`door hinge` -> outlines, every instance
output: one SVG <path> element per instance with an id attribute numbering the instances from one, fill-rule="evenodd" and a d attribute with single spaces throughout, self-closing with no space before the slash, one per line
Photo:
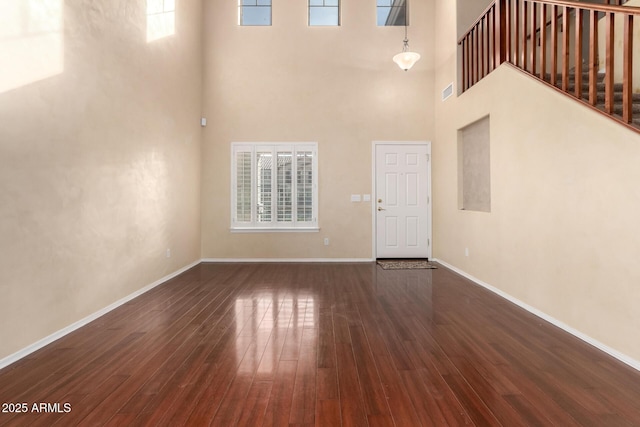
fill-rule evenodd
<path id="1" fill-rule="evenodd" d="M 430 239 L 427 239 L 427 246 L 430 246 Z"/>
<path id="2" fill-rule="evenodd" d="M 428 163 L 430 160 L 430 154 L 426 154 L 427 160 Z"/>

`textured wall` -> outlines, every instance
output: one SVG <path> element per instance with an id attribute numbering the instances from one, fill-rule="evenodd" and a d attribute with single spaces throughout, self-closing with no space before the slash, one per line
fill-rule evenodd
<path id="1" fill-rule="evenodd" d="M 513 69 L 505 64 L 461 96 L 436 104 L 436 137 L 433 145 L 434 171 L 434 255 L 624 354 L 640 360 L 640 341 L 636 338 L 640 325 L 640 311 L 636 308 L 640 297 L 638 217 L 640 210 L 640 136 Z M 492 209 L 490 214 L 457 210 L 456 193 L 457 133 L 459 129 L 490 113 Z M 442 87 L 455 76 L 455 32 L 446 24 L 454 12 L 449 1 L 438 1 L 436 11 L 438 57 L 436 87 Z"/>
<path id="2" fill-rule="evenodd" d="M 237 8 L 234 2 L 205 3 L 205 38 L 204 113 L 210 122 L 203 134 L 203 165 L 202 222 L 203 257 L 209 258 L 370 258 L 372 253 L 371 228 L 371 206 L 369 202 L 350 203 L 350 194 L 371 194 L 371 153 L 373 140 L 430 140 L 433 136 L 433 25 L 432 2 L 414 2 L 411 7 L 410 46 L 423 57 L 408 73 L 400 70 L 391 60 L 402 48 L 404 27 L 376 27 L 375 2 L 368 0 L 342 1 L 342 27 L 307 27 L 307 1 L 274 1 L 272 27 L 237 27 Z M 230 234 L 230 142 L 317 141 L 319 154 L 319 233 L 282 233 Z M 330 246 L 323 246 L 324 237 L 330 238 Z"/>
<path id="3" fill-rule="evenodd" d="M 146 43 L 146 6 L 143 0 L 88 1 L 14 0 L 0 3 L 2 19 L 14 23 L 0 30 L 0 59 L 10 55 L 17 65 L 0 69 L 0 359 L 88 315 L 200 258 L 199 205 L 201 74 L 200 1 L 184 0 L 177 2 L 176 35 Z M 172 258 L 165 258 L 166 248 L 172 249 Z"/>

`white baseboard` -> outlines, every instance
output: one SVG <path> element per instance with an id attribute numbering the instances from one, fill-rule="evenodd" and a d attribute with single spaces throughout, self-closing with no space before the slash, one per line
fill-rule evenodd
<path id="1" fill-rule="evenodd" d="M 376 260 L 369 258 L 203 258 L 201 262 L 216 263 L 295 263 L 366 263 L 373 262 Z"/>
<path id="2" fill-rule="evenodd" d="M 201 259 L 190 264 L 150 284 L 127 296 L 92 314 L 42 339 L 0 360 L 0 369 L 1 369 L 19 360 L 49 344 L 82 327 L 109 312 L 135 298 L 145 293 L 163 283 L 175 277 L 193 267 L 201 263 Z"/>
<path id="3" fill-rule="evenodd" d="M 451 265 L 441 260 L 435 258 L 431 260 L 436 262 L 496 294 L 515 304 L 533 314 L 550 323 L 571 334 L 585 342 L 608 354 L 635 369 L 640 371 L 640 361 L 634 359 L 610 347 L 562 322 L 547 314 L 492 286 Z"/>

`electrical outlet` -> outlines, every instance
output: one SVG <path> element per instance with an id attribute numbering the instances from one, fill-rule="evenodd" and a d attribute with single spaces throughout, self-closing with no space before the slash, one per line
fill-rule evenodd
<path id="1" fill-rule="evenodd" d="M 327 246 L 329 245 L 330 241 L 331 240 L 327 237 L 325 238 L 324 239 L 324 245 Z"/>
<path id="2" fill-rule="evenodd" d="M 166 258 L 170 258 L 171 256 L 171 249 L 169 248 L 167 249 L 166 250 Z"/>
<path id="3" fill-rule="evenodd" d="M 469 249 L 467 248 L 465 248 L 465 256 L 468 257 L 469 257 Z"/>

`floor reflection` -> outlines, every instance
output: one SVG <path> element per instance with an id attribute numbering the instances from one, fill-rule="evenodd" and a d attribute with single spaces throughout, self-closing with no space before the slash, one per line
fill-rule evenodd
<path id="1" fill-rule="evenodd" d="M 238 373 L 252 375 L 256 372 L 260 379 L 272 379 L 276 372 L 280 360 L 294 360 L 299 352 L 304 328 L 316 328 L 317 313 L 315 299 L 313 295 L 303 293 L 291 295 L 281 291 L 261 291 L 251 296 L 236 298 L 234 307 L 238 337 L 252 337 L 252 341 L 247 349 L 244 339 L 238 339 L 236 345 L 236 357 L 239 362 Z"/>

